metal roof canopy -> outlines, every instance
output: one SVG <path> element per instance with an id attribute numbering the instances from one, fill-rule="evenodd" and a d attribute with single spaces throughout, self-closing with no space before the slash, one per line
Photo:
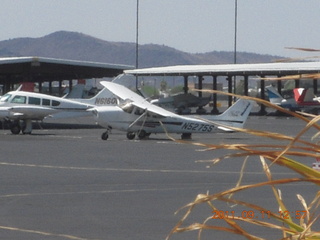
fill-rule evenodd
<path id="1" fill-rule="evenodd" d="M 263 77 L 270 76 L 278 76 L 278 77 L 290 75 L 311 74 L 315 74 L 320 72 L 320 62 L 289 62 L 285 63 L 272 63 L 250 64 L 235 64 L 201 65 L 182 65 L 150 68 L 130 70 L 123 71 L 126 74 L 131 74 L 137 76 L 184 76 L 185 80 L 185 84 L 184 88 L 187 89 L 188 76 L 198 76 L 199 88 L 202 89 L 202 77 L 207 76 L 213 76 L 213 88 L 216 89 L 217 77 L 220 76 L 226 76 L 228 81 L 228 92 L 232 93 L 235 87 L 232 81 L 232 76 L 244 76 L 245 78 L 244 94 L 248 96 L 248 76 L 259 76 Z M 213 105 L 212 113 L 218 113 L 217 104 L 217 99 L 216 94 L 213 94 Z M 265 99 L 265 88 L 263 79 L 261 79 L 260 89 L 261 87 L 260 95 L 261 99 Z M 266 114 L 265 106 L 262 103 L 259 113 L 262 114 Z M 228 105 L 232 106 L 232 97 L 228 96 Z M 317 88 L 317 84 L 315 79 L 314 81 L 314 91 L 316 94 Z M 278 89 L 281 95 L 281 81 L 278 81 Z M 203 93 L 199 92 L 199 97 L 201 97 Z"/>
<path id="2" fill-rule="evenodd" d="M 289 63 L 273 63 L 251 64 L 239 64 L 195 65 L 182 65 L 163 67 L 148 68 L 131 70 L 125 70 L 124 73 L 127 74 L 131 74 L 139 76 L 195 76 L 193 75 L 202 76 L 236 76 L 247 75 L 251 76 L 258 75 L 260 76 L 273 75 L 281 76 L 286 75 L 304 74 L 311 73 L 320 73 L 320 62 L 291 62 Z"/>
<path id="3" fill-rule="evenodd" d="M 67 80 L 80 79 L 111 77 L 117 76 L 117 75 L 122 73 L 126 69 L 133 69 L 133 66 L 111 64 L 92 62 L 70 60 L 38 57 L 12 57 L 8 58 L 0 58 L 0 84 L 7 84 L 18 83 L 24 81 L 35 82 Z"/>

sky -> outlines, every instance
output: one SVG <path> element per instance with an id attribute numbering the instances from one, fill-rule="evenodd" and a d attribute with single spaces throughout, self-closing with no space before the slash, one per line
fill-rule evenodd
<path id="1" fill-rule="evenodd" d="M 146 44 L 150 43 L 164 45 L 183 51 L 191 53 L 202 53 L 214 51 L 234 51 L 235 43 L 235 2 L 237 1 L 237 21 L 236 48 L 237 52 L 248 52 L 275 55 L 287 57 L 307 57 L 320 55 L 316 52 L 308 52 L 286 49 L 286 47 L 298 47 L 320 49 L 320 33 L 319 29 L 320 19 L 320 0 L 315 0 L 139 0 L 139 23 L 138 40 L 139 44 Z M 23 37 L 39 38 L 54 32 L 63 30 L 83 33 L 106 41 L 125 42 L 136 42 L 137 0 L 1 0 L 0 17 L 1 26 L 0 41 Z"/>

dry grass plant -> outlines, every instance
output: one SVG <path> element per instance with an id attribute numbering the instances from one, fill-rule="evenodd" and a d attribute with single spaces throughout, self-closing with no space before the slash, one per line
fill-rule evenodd
<path id="1" fill-rule="evenodd" d="M 227 158 L 244 157 L 245 159 L 238 183 L 233 188 L 220 192 L 212 194 L 199 194 L 194 200 L 177 211 L 185 210 L 184 214 L 169 234 L 167 240 L 175 233 L 179 233 L 189 231 L 198 231 L 198 239 L 201 239 L 201 235 L 204 230 L 224 231 L 224 232 L 243 236 L 247 239 L 264 239 L 244 229 L 241 225 L 242 221 L 255 226 L 261 226 L 281 231 L 282 239 L 320 239 L 319 224 L 317 210 L 320 204 L 320 191 L 317 191 L 313 200 L 308 205 L 301 195 L 297 195 L 302 207 L 304 216 L 299 219 L 291 217 L 289 213 L 286 218 L 277 211 L 271 211 L 263 207 L 249 201 L 245 201 L 237 200 L 237 194 L 244 191 L 248 191 L 263 187 L 270 187 L 279 209 L 282 213 L 291 212 L 286 206 L 285 202 L 282 198 L 281 191 L 276 188 L 276 185 L 292 184 L 302 182 L 308 182 L 313 184 L 320 185 L 320 173 L 308 166 L 294 160 L 295 157 L 307 156 L 317 158 L 320 153 L 320 148 L 317 143 L 313 143 L 318 136 L 318 133 L 309 141 L 302 140 L 300 136 L 313 127 L 319 134 L 320 126 L 316 123 L 320 120 L 320 116 L 309 115 L 305 116 L 297 113 L 286 110 L 261 99 L 251 97 L 234 95 L 229 93 L 228 95 L 255 101 L 260 104 L 262 104 L 298 118 L 306 123 L 306 126 L 294 137 L 272 132 L 267 132 L 249 129 L 241 129 L 233 128 L 234 130 L 261 137 L 280 140 L 284 144 L 245 144 L 241 143 L 233 144 L 212 144 L 181 140 L 175 139 L 168 135 L 173 141 L 185 144 L 191 144 L 203 147 L 206 151 L 211 151 L 219 149 L 225 149 L 230 150 L 230 154 L 216 158 L 211 160 L 212 164 L 220 162 Z M 217 219 L 212 219 L 213 214 L 209 214 L 202 222 L 186 225 L 186 221 L 197 205 L 206 204 L 211 208 L 212 212 L 219 213 L 220 209 L 216 207 L 216 201 L 222 201 L 230 205 L 233 204 L 244 207 L 253 211 L 268 213 L 269 217 L 268 221 L 263 219 L 257 219 L 249 217 L 238 217 L 234 216 L 230 217 L 217 215 L 220 221 L 224 221 L 228 227 L 216 225 Z M 242 185 L 241 180 L 243 174 L 245 163 L 249 157 L 260 159 L 265 174 L 269 180 L 247 185 Z M 283 166 L 299 174 L 296 178 L 273 179 L 269 166 L 275 164 Z M 211 90 L 204 90 L 205 92 L 216 93 L 222 92 Z"/>

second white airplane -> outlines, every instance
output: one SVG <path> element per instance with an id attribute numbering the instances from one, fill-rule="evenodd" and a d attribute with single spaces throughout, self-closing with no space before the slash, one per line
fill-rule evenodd
<path id="1" fill-rule="evenodd" d="M 120 104 L 116 106 L 97 106 L 91 109 L 96 118 L 97 123 L 101 126 L 107 128 L 107 131 L 103 133 L 101 137 L 103 140 L 107 140 L 111 129 L 116 129 L 126 131 L 128 139 L 134 139 L 137 134 L 140 139 L 142 139 L 148 136 L 152 133 L 162 133 L 166 132 L 171 133 L 181 133 L 182 139 L 190 138 L 192 133 L 209 133 L 218 129 L 226 131 L 232 131 L 226 127 L 229 127 L 243 128 L 251 110 L 253 104 L 251 101 L 240 99 L 223 113 L 221 115 L 211 116 L 204 120 L 192 117 L 181 116 L 154 105 L 152 104 L 142 97 L 123 86 L 115 83 L 103 81 L 105 82 L 99 82 L 107 89 L 120 99 Z"/>
<path id="2" fill-rule="evenodd" d="M 74 118 L 82 116 L 92 116 L 87 110 L 93 108 L 94 106 L 117 105 L 117 100 L 107 89 L 103 89 L 95 96 L 90 99 L 82 99 L 72 100 L 39 93 L 22 91 L 17 90 L 9 92 L 0 98 L 0 121 L 8 123 L 10 129 L 13 134 L 18 134 L 21 132 L 24 134 L 30 134 L 32 131 L 32 120 L 42 120 L 47 117 L 62 118 Z"/>

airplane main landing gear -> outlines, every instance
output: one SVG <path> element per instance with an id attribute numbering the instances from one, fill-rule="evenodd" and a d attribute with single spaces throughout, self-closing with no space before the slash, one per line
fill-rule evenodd
<path id="1" fill-rule="evenodd" d="M 25 120 L 24 120 L 22 124 L 22 133 L 25 134 L 31 134 L 32 130 L 32 121 L 29 119 Z"/>
<path id="2" fill-rule="evenodd" d="M 141 140 L 142 139 L 144 139 L 150 136 L 152 134 L 150 133 L 149 133 L 144 130 L 140 131 L 140 133 L 138 134 L 138 138 Z"/>
<path id="3" fill-rule="evenodd" d="M 11 133 L 15 135 L 19 134 L 21 130 L 21 128 L 19 124 L 19 123 L 14 122 L 14 124 L 13 122 L 10 126 Z"/>
<path id="4" fill-rule="evenodd" d="M 145 130 L 141 130 L 138 134 L 138 137 L 140 140 L 146 138 L 147 136 L 147 134 Z"/>
<path id="5" fill-rule="evenodd" d="M 25 119 L 27 120 L 20 120 L 8 121 L 10 130 L 12 134 L 16 135 L 20 133 L 21 131 L 24 134 L 31 134 L 32 130 L 32 121 L 29 119 Z"/>
<path id="6" fill-rule="evenodd" d="M 129 140 L 133 140 L 135 137 L 135 133 L 131 132 L 128 132 L 127 135 L 127 137 Z"/>
<path id="7" fill-rule="evenodd" d="M 141 141 L 141 139 L 145 139 L 146 137 L 150 136 L 151 133 L 147 133 L 145 130 L 141 130 L 141 131 L 137 133 L 138 135 L 138 137 Z M 127 137 L 129 140 L 133 140 L 135 137 L 137 135 L 133 132 L 129 132 L 127 133 Z"/>

